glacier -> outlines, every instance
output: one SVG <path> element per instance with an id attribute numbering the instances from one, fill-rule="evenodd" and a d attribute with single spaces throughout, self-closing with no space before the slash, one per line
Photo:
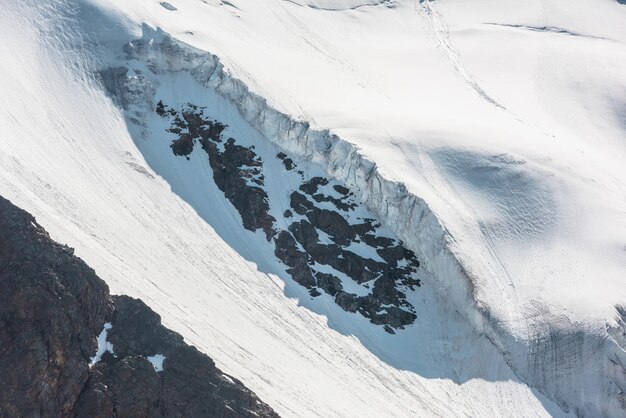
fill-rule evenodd
<path id="1" fill-rule="evenodd" d="M 55 238 L 70 242 L 115 290 L 142 298 L 161 314 L 165 323 L 215 359 L 220 368 L 238 377 L 282 415 L 346 416 L 358 412 L 368 416 L 453 415 L 540 415 L 622 416 L 625 407 L 624 252 L 623 108 L 625 88 L 624 7 L 614 1 L 577 1 L 573 7 L 558 1 L 524 3 L 480 1 L 471 7 L 460 1 L 386 2 L 171 2 L 176 11 L 151 2 L 56 1 L 4 5 L 3 15 L 3 86 L 2 193 L 35 214 Z M 235 211 L 225 203 L 209 177 L 206 161 L 174 161 L 170 150 L 151 141 L 154 123 L 147 122 L 157 94 L 179 102 L 195 101 L 209 105 L 234 129 L 266 147 L 284 150 L 356 191 L 358 199 L 415 252 L 424 267 L 424 288 L 414 296 L 419 318 L 414 325 L 394 336 L 310 297 L 283 273 L 261 237 L 243 230 Z M 126 90 L 112 100 L 102 87 L 98 72 L 132 62 L 148 76 L 126 79 Z M 594 72 L 568 54 L 591 54 L 598 68 Z"/>

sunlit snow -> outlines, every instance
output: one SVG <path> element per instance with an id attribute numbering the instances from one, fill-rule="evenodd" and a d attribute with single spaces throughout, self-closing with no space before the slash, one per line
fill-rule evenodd
<path id="1" fill-rule="evenodd" d="M 56 240 L 68 244 L 105 279 L 113 292 L 139 297 L 161 315 L 164 322 L 285 416 L 559 416 L 588 407 L 588 415 L 623 416 L 624 341 L 615 306 L 626 303 L 626 160 L 624 111 L 626 102 L 626 6 L 614 0 L 467 0 L 407 1 L 341 0 L 171 1 L 176 10 L 148 0 L 27 0 L 5 3 L 0 18 L 0 113 L 0 194 L 32 213 Z M 393 336 L 336 306 L 326 294 L 313 300 L 283 272 L 263 236 L 243 230 L 240 217 L 212 181 L 207 161 L 195 152 L 188 161 L 172 157 L 162 122 L 137 106 L 124 114 L 94 75 L 101 69 L 126 64 L 122 46 L 137 38 L 157 45 L 166 34 L 218 57 L 225 68 L 223 80 L 201 72 L 203 61 L 189 52 L 151 63 L 132 61 L 132 69 L 155 78 L 156 84 L 136 86 L 172 103 L 206 105 L 230 127 L 233 136 L 257 144 L 268 156 L 282 146 L 311 172 L 335 177 L 357 191 L 359 197 L 422 261 L 423 287 L 411 296 L 419 317 L 415 325 Z M 288 117 L 337 135 L 335 142 L 295 139 L 295 126 Z M 265 172 L 272 200 L 279 202 L 286 187 L 278 172 Z M 99 336 L 94 365 L 109 348 L 105 328 Z M 232 80 L 240 80 L 266 102 L 256 102 Z M 195 78 L 182 69 L 198 69 Z"/>

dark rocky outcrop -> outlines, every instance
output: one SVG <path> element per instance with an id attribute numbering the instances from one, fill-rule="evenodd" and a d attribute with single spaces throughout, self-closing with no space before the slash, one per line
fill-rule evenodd
<path id="1" fill-rule="evenodd" d="M 346 196 L 349 195 L 350 191 L 349 189 L 341 185 L 334 185 L 333 188 L 336 191 L 341 194 Z"/>
<path id="2" fill-rule="evenodd" d="M 222 373 L 210 358 L 193 347 L 186 345 L 180 335 L 163 327 L 159 316 L 141 301 L 125 296 L 111 296 L 107 286 L 69 247 L 55 243 L 32 216 L 0 197 L 0 376 L 0 416 L 13 417 L 169 417 L 214 416 L 226 417 L 259 416 L 278 416 L 240 382 Z M 100 360 L 91 366 L 90 361 L 98 349 L 96 336 L 100 334 L 105 323 L 112 325 L 106 338 L 113 346 L 114 355 L 106 351 Z M 164 357 L 161 371 L 157 371 L 148 358 L 157 354 Z"/>
<path id="3" fill-rule="evenodd" d="M 309 289 L 316 285 L 309 263 L 309 257 L 305 252 L 298 250 L 296 241 L 290 233 L 285 231 L 281 231 L 275 241 L 275 256 L 290 268 L 287 271 L 295 281 L 305 287 Z"/>
<path id="4" fill-rule="evenodd" d="M 330 274 L 318 272 L 316 275 L 317 281 L 317 285 L 327 293 L 332 296 L 334 296 L 341 291 L 342 291 L 343 287 L 341 283 L 341 280 L 334 276 Z"/>
<path id="5" fill-rule="evenodd" d="M 319 229 L 329 235 L 336 244 L 344 246 L 350 244 L 355 239 L 356 234 L 346 219 L 336 212 L 325 209 L 314 208 L 306 213 L 307 219 Z"/>
<path id="6" fill-rule="evenodd" d="M 261 188 L 263 181 L 260 170 L 261 162 L 256 158 L 256 154 L 250 149 L 235 144 L 234 139 L 229 138 L 224 145 L 224 150 L 220 152 L 215 142 L 201 139 L 202 148 L 207 152 L 212 169 L 214 180 L 216 184 L 241 215 L 244 227 L 249 230 L 263 229 L 269 241 L 277 232 L 272 228 L 275 220 L 269 213 L 269 206 L 267 193 Z M 256 184 L 255 186 L 249 184 L 246 180 Z"/>
<path id="7" fill-rule="evenodd" d="M 386 326 L 385 330 L 392 332 L 393 328 L 401 328 L 414 322 L 416 318 L 413 307 L 406 301 L 406 294 L 398 288 L 402 286 L 412 289 L 420 286 L 420 282 L 411 276 L 419 264 L 414 254 L 393 239 L 373 234 L 380 226 L 371 219 L 366 219 L 360 224 L 352 225 L 338 212 L 318 208 L 302 193 L 295 191 L 290 196 L 291 207 L 296 213 L 306 216 L 308 220 L 294 221 L 288 228 L 294 238 L 277 241 L 276 253 L 295 252 L 301 254 L 302 266 L 308 253 L 311 262 L 329 266 L 360 284 L 374 281 L 371 293 L 363 297 L 343 291 L 340 278 L 327 273 L 314 273 L 318 283 L 310 284 L 309 268 L 304 269 L 308 288 L 316 284 L 321 289 L 335 298 L 335 302 L 343 309 L 349 312 L 359 312 L 373 323 Z M 344 248 L 354 242 L 357 236 L 366 244 L 374 248 L 384 262 L 366 258 Z M 318 196 L 318 187 L 327 185 L 328 181 L 320 177 L 315 177 L 299 187 L 301 191 L 313 197 Z M 334 244 L 321 244 L 318 231 L 322 231 L 330 237 Z M 349 188 L 335 189 L 339 193 L 349 196 Z M 295 280 L 302 282 L 302 269 L 292 269 L 299 273 Z M 301 245 L 305 252 L 297 251 L 294 239 Z M 401 260 L 406 260 L 405 267 L 398 266 Z M 281 258 L 289 267 L 295 267 L 287 261 Z"/>
<path id="8" fill-rule="evenodd" d="M 223 142 L 222 133 L 227 126 L 219 122 L 202 117 L 202 109 L 189 103 L 180 118 L 176 110 L 169 108 L 159 101 L 155 110 L 160 116 L 173 119 L 170 132 L 178 134 L 178 138 L 174 139 L 170 145 L 175 155 L 188 157 L 193 151 L 194 143 L 198 141 L 204 151 L 208 154 L 209 162 L 213 172 L 213 178 L 217 186 L 238 211 L 242 218 L 243 226 L 247 229 L 253 231 L 259 229 L 263 230 L 268 241 L 277 234 L 273 227 L 275 220 L 269 213 L 268 195 L 263 188 L 264 180 L 262 173 L 262 162 L 252 148 L 244 147 L 236 144 L 232 137 Z"/>
<path id="9" fill-rule="evenodd" d="M 312 210 L 316 207 L 302 194 L 296 191 L 293 191 L 290 196 L 290 205 L 295 212 L 300 215 L 306 215 L 307 211 Z"/>
<path id="10" fill-rule="evenodd" d="M 292 170 L 297 167 L 297 166 L 292 159 L 288 157 L 285 153 L 281 152 L 280 152 L 275 156 L 280 159 L 282 160 L 284 166 L 288 171 Z"/>
<path id="11" fill-rule="evenodd" d="M 290 209 L 283 211 L 283 218 L 289 230 L 275 230 L 276 219 L 269 214 L 270 204 L 263 177 L 263 160 L 256 154 L 254 145 L 246 147 L 237 144 L 234 138 L 223 139 L 222 134 L 227 126 L 206 116 L 202 108 L 189 103 L 179 112 L 165 105 L 160 100 L 155 109 L 157 114 L 171 121 L 169 132 L 176 134 L 176 138 L 170 144 L 174 154 L 188 157 L 197 141 L 208 155 L 215 183 L 241 215 L 244 228 L 254 231 L 262 228 L 268 240 L 274 242 L 274 255 L 288 267 L 286 271 L 298 283 L 308 289 L 311 296 L 321 296 L 320 290 L 332 296 L 340 307 L 349 312 L 358 312 L 375 324 L 384 325 L 388 333 L 412 323 L 417 319 L 414 308 L 406 299 L 406 290 L 420 286 L 420 281 L 412 277 L 419 265 L 414 254 L 393 238 L 382 236 L 377 231 L 382 226 L 373 219 L 360 219 L 361 223 L 355 223 L 350 214 L 358 207 L 349 188 L 319 176 L 306 178 L 304 172 L 298 171 L 301 182 L 296 190 L 289 191 Z M 342 278 L 362 286 L 367 295 L 356 295 L 345 291 Z M 275 155 L 287 171 L 292 171 L 297 165 L 286 153 L 280 152 Z M 379 257 L 369 258 L 358 254 L 352 248 L 353 243 L 369 247 L 368 254 L 376 253 Z M 337 273 L 319 272 L 320 265 L 332 268 Z"/>
<path id="12" fill-rule="evenodd" d="M 355 203 L 350 203 L 346 202 L 350 196 L 350 192 L 348 188 L 340 185 L 334 185 L 333 189 L 342 195 L 340 199 L 323 193 L 318 193 L 319 186 L 325 186 L 329 184 L 328 179 L 321 177 L 314 177 L 309 180 L 300 186 L 300 190 L 311 196 L 317 203 L 326 202 L 332 203 L 334 206 L 343 211 L 349 211 L 359 206 Z"/>

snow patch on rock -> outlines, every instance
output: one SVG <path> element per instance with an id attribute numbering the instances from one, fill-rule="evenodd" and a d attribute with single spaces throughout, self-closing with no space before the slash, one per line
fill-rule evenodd
<path id="1" fill-rule="evenodd" d="M 166 357 L 161 354 L 154 354 L 156 355 L 146 357 L 149 362 L 153 365 L 154 369 L 158 372 L 162 372 L 163 370 L 163 363 Z"/>
<path id="2" fill-rule="evenodd" d="M 114 355 L 113 346 L 111 343 L 107 341 L 107 335 L 109 330 L 113 328 L 111 323 L 105 323 L 101 332 L 97 338 L 98 347 L 95 356 L 90 358 L 90 367 L 91 367 L 100 361 L 105 352 L 108 352 Z"/>

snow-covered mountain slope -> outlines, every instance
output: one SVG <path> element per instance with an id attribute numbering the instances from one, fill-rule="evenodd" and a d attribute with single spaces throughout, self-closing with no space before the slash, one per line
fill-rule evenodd
<path id="1" fill-rule="evenodd" d="M 625 7 L 615 1 L 473 2 L 450 1 L 169 1 L 51 1 L 5 4 L 0 16 L 3 40 L 0 192 L 35 215 L 57 240 L 67 242 L 107 280 L 113 291 L 140 297 L 163 316 L 164 323 L 215 359 L 222 370 L 237 376 L 282 415 L 346 416 L 475 415 L 561 415 L 561 408 L 580 414 L 618 416 L 624 412 L 624 329 L 615 306 L 626 302 L 624 234 L 624 107 L 626 91 Z M 310 171 L 328 174 L 350 187 L 377 218 L 419 256 L 423 286 L 411 296 L 417 315 L 416 323 L 394 335 L 336 307 L 326 296 L 313 299 L 287 275 L 261 234 L 244 230 L 237 213 L 211 179 L 209 163 L 194 151 L 189 161 L 173 156 L 153 110 L 156 97 L 178 106 L 190 103 L 208 107 L 213 118 L 227 122 L 235 138 L 246 137 L 267 155 L 284 148 Z M 147 76 L 129 74 L 133 104 L 146 99 L 134 116 L 105 94 L 97 72 L 132 62 Z M 145 46 L 143 55 L 122 47 L 132 41 Z M 163 49 L 167 34 L 185 43 Z M 306 129 L 289 118 L 301 119 L 320 131 Z"/>

